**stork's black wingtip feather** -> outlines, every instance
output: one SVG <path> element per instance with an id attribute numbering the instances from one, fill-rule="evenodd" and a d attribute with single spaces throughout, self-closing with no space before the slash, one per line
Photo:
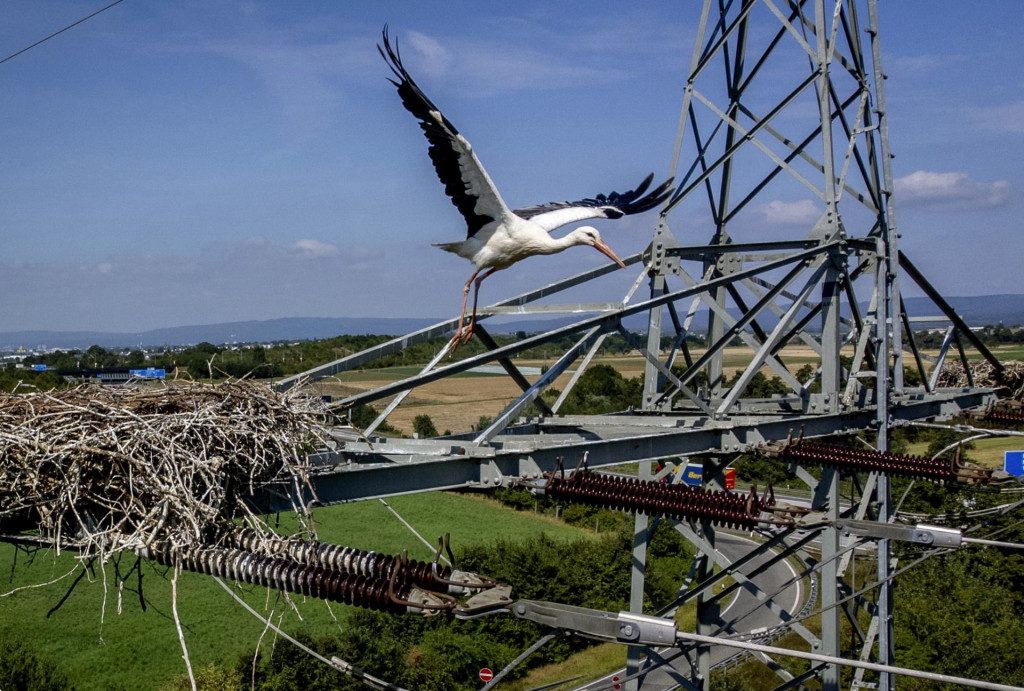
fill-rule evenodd
<path id="1" fill-rule="evenodd" d="M 528 219 L 546 212 L 575 207 L 603 209 L 603 217 L 608 218 L 618 218 L 622 216 L 642 213 L 659 206 L 669 199 L 674 191 L 672 186 L 674 178 L 669 178 L 652 191 L 647 191 L 655 178 L 652 172 L 635 188 L 622 193 L 614 192 L 607 194 L 599 194 L 592 198 L 583 199 L 573 202 L 556 202 L 530 207 L 515 209 L 514 213 L 523 218 Z"/>
<path id="2" fill-rule="evenodd" d="M 621 195 L 613 195 L 610 199 L 615 198 L 614 205 L 626 214 L 635 214 L 645 212 L 662 204 L 671 194 L 672 177 L 665 181 L 652 190 L 648 191 L 654 179 L 654 173 L 650 173 L 635 189 Z"/>
<path id="3" fill-rule="evenodd" d="M 378 44 L 377 48 L 382 57 L 392 72 L 399 79 L 399 83 L 389 79 L 395 86 L 401 86 L 401 83 L 406 83 L 415 84 L 402 63 L 397 37 L 392 45 L 389 33 L 389 27 L 386 23 L 382 31 L 382 39 L 383 45 Z"/>
<path id="4" fill-rule="evenodd" d="M 654 195 L 667 197 L 670 196 L 673 190 L 674 177 L 669 177 L 651 193 Z"/>
<path id="5" fill-rule="evenodd" d="M 644 179 L 634 192 L 638 197 L 642 195 L 647 189 L 650 185 L 654 177 L 654 173 L 652 172 Z"/>
<path id="6" fill-rule="evenodd" d="M 383 45 L 378 44 L 378 50 L 391 67 L 394 69 L 401 66 L 401 62 L 397 41 L 392 45 L 389 33 L 389 27 L 386 23 L 382 30 L 381 36 Z"/>

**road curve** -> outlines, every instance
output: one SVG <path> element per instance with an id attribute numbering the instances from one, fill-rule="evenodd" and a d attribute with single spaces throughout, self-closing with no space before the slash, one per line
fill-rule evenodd
<path id="1" fill-rule="evenodd" d="M 762 628 L 771 629 L 782 623 L 767 607 L 762 606 L 756 597 L 741 586 L 729 601 L 723 604 L 721 616 L 725 621 L 730 622 L 737 632 L 748 632 Z M 662 667 L 648 673 L 643 680 L 641 691 L 667 691 L 678 687 L 677 677 L 690 678 L 689 662 L 682 656 L 674 661 L 672 668 Z M 750 579 L 764 592 L 771 593 L 795 577 L 796 572 L 788 560 L 781 560 Z M 720 531 L 716 535 L 716 548 L 731 562 L 738 560 L 757 546 L 757 542 L 746 537 Z M 773 599 L 790 614 L 795 614 L 803 605 L 808 594 L 801 580 L 797 579 Z M 715 666 L 726 660 L 736 652 L 735 648 L 720 645 L 711 650 L 711 665 Z M 607 688 L 613 676 L 625 677 L 625 670 L 621 669 L 612 674 L 579 687 L 579 691 L 601 688 Z M 749 574 L 768 560 L 769 555 L 762 555 L 743 566 L 739 573 Z M 672 655 L 672 649 L 665 649 L 664 655 Z"/>

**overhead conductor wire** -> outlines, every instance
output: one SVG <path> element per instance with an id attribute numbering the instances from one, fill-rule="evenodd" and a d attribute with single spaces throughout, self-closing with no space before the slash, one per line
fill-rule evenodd
<path id="1" fill-rule="evenodd" d="M 214 576 L 214 580 L 245 609 L 271 629 L 304 652 L 325 664 L 341 672 L 358 680 L 370 688 L 379 689 L 386 691 L 406 691 L 405 689 L 373 676 L 348 662 L 335 657 L 329 659 L 310 648 L 288 634 L 260 614 L 234 592 L 220 577 Z M 384 500 L 379 501 L 386 507 L 415 535 L 428 546 L 432 548 L 428 542 Z"/>
<path id="2" fill-rule="evenodd" d="M 673 654 L 663 657 L 660 661 L 624 678 L 620 678 L 616 684 L 638 678 L 683 656 L 694 646 L 682 647 L 684 641 L 692 644 L 707 643 L 720 644 L 759 652 L 786 655 L 824 662 L 850 666 L 949 683 L 954 683 L 977 688 L 1020 691 L 1021 687 L 1009 686 L 991 682 L 973 680 L 906 668 L 892 667 L 857 661 L 852 661 L 842 658 L 830 658 L 812 653 L 794 652 L 787 649 L 749 643 L 722 636 L 706 637 L 680 632 L 677 637 L 681 647 Z M 913 561 L 888 576 L 863 587 L 828 607 L 812 611 L 789 620 L 786 624 L 800 622 L 838 606 L 871 590 L 903 573 L 931 557 L 955 551 L 944 548 L 935 548 L 925 552 Z M 967 541 L 1004 547 L 1022 548 L 1014 543 L 996 543 L 986 540 L 964 538 Z M 863 540 L 854 540 L 845 548 L 829 559 L 834 559 L 862 544 Z M 825 562 L 819 562 L 813 567 L 804 571 L 801 576 L 818 571 Z M 772 598 L 791 584 L 788 582 L 768 595 Z M 973 532 L 983 528 L 987 522 L 983 522 L 967 531 Z M 1020 501 L 1012 503 L 1002 515 L 1024 502 Z M 605 687 L 594 687 L 596 691 L 613 688 L 612 683 Z M 987 537 L 992 537 L 1008 529 L 1003 527 Z M 714 634 L 720 634 L 726 629 L 723 625 Z M 739 619 L 750 613 L 752 609 L 734 619 Z"/>
<path id="3" fill-rule="evenodd" d="M 0 64 L 4 63 L 12 59 L 74 27 L 109 9 L 123 1 L 124 0 L 114 0 L 114 1 L 98 10 L 79 20 L 14 53 L 0 60 Z"/>
<path id="4" fill-rule="evenodd" d="M 406 689 L 377 678 L 350 663 L 335 657 L 329 659 L 295 639 L 259 613 L 235 593 L 220 577 L 214 576 L 214 580 L 243 607 L 250 613 L 279 635 L 306 653 L 327 665 L 339 671 L 360 681 L 371 688 L 387 691 L 406 691 Z"/>

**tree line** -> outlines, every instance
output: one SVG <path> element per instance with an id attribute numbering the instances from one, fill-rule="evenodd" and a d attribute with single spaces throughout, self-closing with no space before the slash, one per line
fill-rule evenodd
<path id="1" fill-rule="evenodd" d="M 204 342 L 189 347 L 146 352 L 140 349 L 125 350 L 109 349 L 94 345 L 84 350 L 75 349 L 28 356 L 23 360 L 26 366 L 41 364 L 57 370 L 122 367 L 138 368 L 155 367 L 178 371 L 194 378 L 225 377 L 276 378 L 293 375 L 378 345 L 395 337 L 387 335 L 343 335 L 332 338 L 290 342 L 220 345 Z M 403 366 L 421 366 L 430 360 L 447 341 L 443 337 L 411 345 L 400 352 L 385 355 L 359 369 L 370 369 Z M 609 334 L 599 352 L 604 355 L 622 355 L 647 348 L 647 334 L 631 332 Z M 1024 328 L 988 325 L 974 332 L 988 346 L 1024 343 Z M 575 344 L 575 336 L 568 335 L 523 352 L 519 357 L 530 359 L 545 359 L 556 356 Z M 915 331 L 914 336 L 919 348 L 936 349 L 943 343 L 944 331 Z M 475 339 L 460 349 L 457 355 L 459 359 L 474 356 L 487 350 Z M 494 339 L 500 347 L 530 336 L 522 330 L 513 335 L 495 335 Z M 687 347 L 702 348 L 706 340 L 698 333 L 686 337 Z M 662 336 L 660 347 L 664 350 L 673 346 L 673 337 Z M 914 385 L 916 371 L 907 369 L 908 385 Z M 755 389 L 770 385 L 759 381 L 750 385 Z"/>
<path id="2" fill-rule="evenodd" d="M 395 337 L 387 335 L 342 335 L 334 338 L 265 344 L 215 345 L 206 341 L 189 347 L 146 352 L 140 349 L 126 350 L 106 349 L 96 344 L 84 350 L 74 349 L 27 356 L 23 361 L 26 366 L 43 365 L 55 370 L 93 369 L 121 367 L 139 368 L 154 367 L 172 371 L 176 368 L 194 378 L 222 378 L 227 377 L 274 378 L 293 375 L 384 343 Z M 384 355 L 359 369 L 374 369 L 401 366 L 421 366 L 434 357 L 447 341 L 443 337 L 408 346 L 400 352 Z M 646 335 L 631 333 L 626 335 L 614 333 L 605 339 L 600 352 L 606 355 L 625 354 L 646 346 Z M 574 337 L 567 336 L 526 351 L 518 357 L 530 359 L 542 359 L 562 353 L 576 342 Z M 477 340 L 473 340 L 457 352 L 460 359 L 483 353 L 487 349 Z M 495 341 L 500 345 L 506 345 L 525 338 L 529 335 L 521 331 L 513 335 L 495 335 Z M 704 343 L 697 335 L 687 340 L 695 348 Z M 671 347 L 671 338 L 665 337 L 662 344 L 664 348 Z"/>

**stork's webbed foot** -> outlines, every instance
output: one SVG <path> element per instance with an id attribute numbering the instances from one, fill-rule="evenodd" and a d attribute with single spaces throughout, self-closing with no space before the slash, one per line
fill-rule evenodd
<path id="1" fill-rule="evenodd" d="M 474 334 L 475 321 L 470 321 L 464 325 L 466 326 L 460 326 L 453 337 L 449 342 L 448 346 L 453 354 L 459 347 L 468 343 Z"/>

